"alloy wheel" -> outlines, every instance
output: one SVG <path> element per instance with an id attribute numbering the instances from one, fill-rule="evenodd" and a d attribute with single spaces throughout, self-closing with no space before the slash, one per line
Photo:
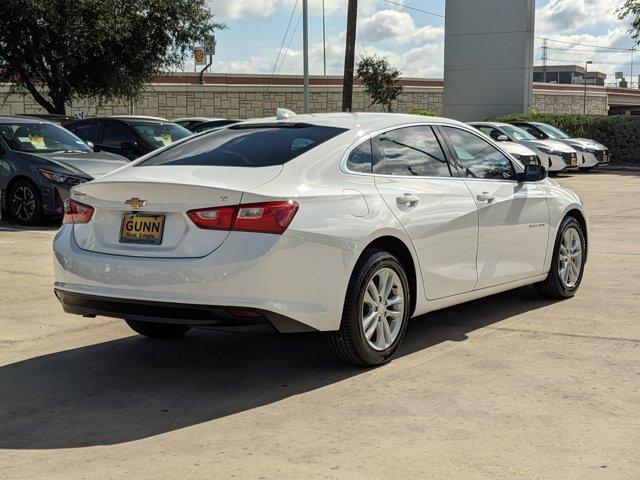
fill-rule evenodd
<path id="1" fill-rule="evenodd" d="M 382 351 L 390 347 L 398 337 L 404 320 L 404 290 L 399 276 L 392 268 L 384 267 L 376 271 L 370 280 L 365 291 L 361 307 L 361 320 L 365 339 L 372 348 L 378 351 Z"/>
<path id="2" fill-rule="evenodd" d="M 11 200 L 12 213 L 21 221 L 28 221 L 32 219 L 36 211 L 36 200 L 34 192 L 26 185 L 19 185 L 13 192 Z"/>
<path id="3" fill-rule="evenodd" d="M 560 279 L 565 288 L 571 288 L 575 287 L 579 279 L 583 261 L 582 248 L 582 241 L 579 233 L 575 228 L 571 227 L 564 232 L 560 243 L 558 255 L 558 270 Z"/>

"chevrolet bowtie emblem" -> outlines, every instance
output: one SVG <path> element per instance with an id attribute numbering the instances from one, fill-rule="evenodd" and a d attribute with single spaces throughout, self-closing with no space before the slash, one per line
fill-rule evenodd
<path id="1" fill-rule="evenodd" d="M 129 206 L 133 209 L 138 209 L 146 206 L 148 201 L 133 197 L 125 201 L 125 206 Z"/>

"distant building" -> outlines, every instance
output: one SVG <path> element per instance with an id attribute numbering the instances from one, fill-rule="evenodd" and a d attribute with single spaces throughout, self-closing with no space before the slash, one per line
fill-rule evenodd
<path id="1" fill-rule="evenodd" d="M 567 65 L 563 66 L 534 66 L 533 81 L 541 83 L 570 84 L 584 84 L 585 68 L 577 65 Z M 604 86 L 606 74 L 598 71 L 587 71 L 586 78 L 587 85 Z"/>

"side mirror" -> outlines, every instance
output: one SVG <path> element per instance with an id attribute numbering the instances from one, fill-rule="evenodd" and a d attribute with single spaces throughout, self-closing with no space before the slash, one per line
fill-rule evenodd
<path id="1" fill-rule="evenodd" d="M 85 143 L 93 150 L 95 151 L 95 145 L 94 143 L 90 141 L 86 141 Z"/>
<path id="2" fill-rule="evenodd" d="M 122 149 L 129 150 L 136 150 L 138 149 L 138 145 L 136 141 L 125 141 L 120 144 L 120 148 Z"/>
<path id="3" fill-rule="evenodd" d="M 518 173 L 518 182 L 535 182 L 543 180 L 547 177 L 547 172 L 546 168 L 542 165 L 532 164 L 526 164 L 525 167 L 524 173 Z"/>
<path id="4" fill-rule="evenodd" d="M 499 142 L 504 142 L 509 141 L 509 139 L 505 134 L 501 134 L 497 136 L 496 141 Z"/>

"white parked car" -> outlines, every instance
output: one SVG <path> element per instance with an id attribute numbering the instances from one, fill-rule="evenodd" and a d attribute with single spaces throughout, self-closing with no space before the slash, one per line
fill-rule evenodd
<path id="1" fill-rule="evenodd" d="M 607 165 L 610 161 L 610 156 L 607 147 L 593 140 L 582 138 L 572 138 L 564 132 L 548 124 L 537 122 L 512 122 L 512 124 L 525 130 L 536 138 L 541 139 L 548 139 L 558 141 L 566 144 L 575 149 L 578 153 L 578 166 L 580 170 L 585 171 L 591 170 L 598 165 Z"/>
<path id="2" fill-rule="evenodd" d="M 573 169 L 577 168 L 577 153 L 575 149 L 561 142 L 550 140 L 539 140 L 524 130 L 516 126 L 510 124 L 498 122 L 471 122 L 470 124 L 492 138 L 496 142 L 512 142 L 524 145 L 534 151 L 540 159 L 542 165 L 546 167 L 549 172 L 558 172 L 568 169 Z"/>
<path id="3" fill-rule="evenodd" d="M 505 151 L 524 165 L 531 164 L 541 165 L 540 159 L 533 150 L 523 145 L 517 143 L 511 142 L 502 142 L 500 145 L 501 149 Z"/>
<path id="4" fill-rule="evenodd" d="M 541 294 L 555 299 L 573 296 L 580 284 L 587 255 L 588 222 L 579 196 L 548 179 L 542 165 L 522 165 L 508 157 L 498 145 L 464 123 L 441 118 L 382 113 L 296 115 L 249 121 L 182 140 L 150 154 L 103 178 L 74 188 L 61 229 L 54 240 L 55 292 L 67 313 L 122 318 L 137 332 L 150 337 L 178 337 L 193 327 L 269 323 L 280 332 L 325 331 L 334 352 L 344 360 L 367 366 L 385 363 L 398 351 L 410 317 L 533 283 Z"/>

